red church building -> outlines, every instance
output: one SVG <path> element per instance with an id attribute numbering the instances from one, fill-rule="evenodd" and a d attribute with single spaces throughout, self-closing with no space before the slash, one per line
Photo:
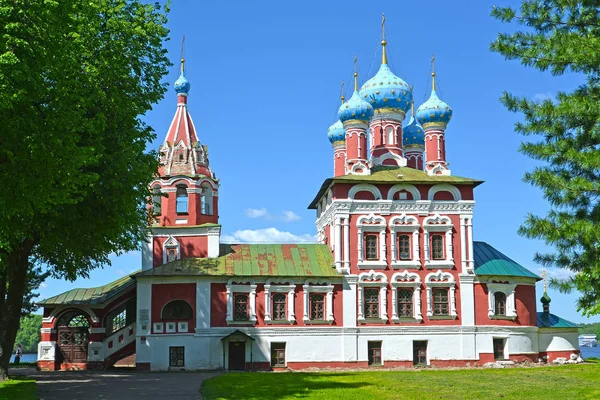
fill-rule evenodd
<path id="1" fill-rule="evenodd" d="M 480 181 L 451 174 L 445 148 L 445 136 L 453 110 L 436 95 L 434 72 L 431 97 L 414 112 L 411 87 L 388 68 L 385 39 L 382 43 L 382 63 L 378 73 L 359 87 L 357 73 L 353 95 L 339 107 L 339 120 L 327 130 L 333 149 L 334 176 L 324 181 L 308 208 L 315 210 L 318 244 L 221 244 L 218 206 L 220 182 L 210 167 L 207 146 L 202 144 L 188 108 L 189 84 L 182 69 L 174 86 L 178 100 L 175 115 L 159 152 L 160 168 L 152 185 L 151 211 L 156 219 L 147 242 L 143 244 L 141 271 L 98 288 L 75 289 L 41 301 L 44 311 L 37 365 L 43 370 L 105 368 L 134 353 L 138 370 L 189 370 L 212 369 L 240 370 L 299 369 L 310 367 L 388 367 L 422 365 L 449 366 L 480 365 L 497 360 L 551 360 L 579 353 L 577 326 L 550 313 L 548 294 L 542 295 L 543 310 L 537 311 L 535 284 L 542 279 L 485 242 L 475 241 L 473 232 L 474 192 Z M 402 123 L 412 108 L 409 124 Z"/>

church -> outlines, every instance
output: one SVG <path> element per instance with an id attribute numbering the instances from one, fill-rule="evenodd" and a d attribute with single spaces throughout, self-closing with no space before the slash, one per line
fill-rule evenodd
<path id="1" fill-rule="evenodd" d="M 535 284 L 542 279 L 487 243 L 475 240 L 473 225 L 475 190 L 483 181 L 453 175 L 448 165 L 445 143 L 453 111 L 437 94 L 433 67 L 431 96 L 415 110 L 411 86 L 393 73 L 388 64 L 384 36 L 381 65 L 377 73 L 361 86 L 356 72 L 352 97 L 342 100 L 337 120 L 326 132 L 332 146 L 333 176 L 323 182 L 312 200 L 307 196 L 308 208 L 316 212 L 317 244 L 223 244 L 219 219 L 219 180 L 210 166 L 208 150 L 194 124 L 188 102 L 191 86 L 186 78 L 182 59 L 180 77 L 175 81 L 176 111 L 163 143 L 158 149 L 160 168 L 150 187 L 149 211 L 153 218 L 148 239 L 143 245 L 140 271 L 103 286 L 71 290 L 41 301 L 44 319 L 38 351 L 38 367 L 43 370 L 88 369 L 109 368 L 120 360 L 135 355 L 136 369 L 146 371 L 221 369 L 228 370 L 295 370 L 314 367 L 474 366 L 496 361 L 547 361 L 579 353 L 577 325 L 550 313 L 550 299 L 545 290 L 538 308 Z"/>

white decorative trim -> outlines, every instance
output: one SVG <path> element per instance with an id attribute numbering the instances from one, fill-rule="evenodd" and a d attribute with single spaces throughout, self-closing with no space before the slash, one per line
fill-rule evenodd
<path id="1" fill-rule="evenodd" d="M 435 214 L 424 219 L 423 223 L 424 235 L 424 245 L 425 267 L 429 269 L 438 268 L 453 268 L 454 264 L 452 240 L 452 234 L 453 226 L 451 220 L 448 216 L 440 216 L 440 214 Z M 444 245 L 445 243 L 445 260 L 431 260 L 431 251 L 429 242 L 430 232 L 445 232 Z"/>
<path id="2" fill-rule="evenodd" d="M 294 306 L 295 286 L 294 282 L 288 278 L 275 278 L 267 280 L 264 286 L 265 300 L 265 311 L 264 320 L 266 325 L 272 323 L 271 314 L 271 293 L 287 293 L 287 321 L 292 325 L 295 321 Z"/>
<path id="3" fill-rule="evenodd" d="M 165 332 L 168 333 L 176 333 L 177 331 L 177 323 L 172 321 L 167 321 L 169 322 L 165 322 Z"/>
<path id="4" fill-rule="evenodd" d="M 358 261 L 357 265 L 359 269 L 383 269 L 387 268 L 386 247 L 386 223 L 385 218 L 374 214 L 367 215 L 369 216 L 364 215 L 359 217 L 356 224 L 358 233 L 358 243 L 357 247 L 358 253 Z M 365 260 L 364 257 L 363 244 L 364 232 L 379 232 L 379 237 L 378 241 L 379 247 L 379 260 Z"/>
<path id="5" fill-rule="evenodd" d="M 179 242 L 172 236 L 169 236 L 167 240 L 163 243 L 163 264 L 167 264 L 167 258 L 168 250 L 171 249 L 176 249 L 177 255 L 177 260 L 181 259 L 181 255 L 180 246 Z"/>
<path id="6" fill-rule="evenodd" d="M 257 319 L 256 314 L 256 284 L 254 279 L 240 278 L 230 278 L 226 285 L 227 308 L 226 321 L 228 324 L 233 323 L 238 323 L 243 321 L 234 321 L 233 316 L 233 297 L 234 293 L 249 293 L 249 323 L 256 323 Z"/>
<path id="7" fill-rule="evenodd" d="M 74 305 L 66 304 L 64 305 L 59 305 L 52 310 L 51 314 L 47 317 L 42 318 L 42 323 L 54 323 L 54 319 L 60 314 L 71 309 L 76 309 L 81 311 L 89 316 L 94 323 L 99 323 L 100 321 L 94 312 L 89 306 L 85 305 Z"/>
<path id="8" fill-rule="evenodd" d="M 163 333 L 164 331 L 164 324 L 161 322 L 155 322 L 157 323 L 153 323 L 153 333 Z"/>
<path id="9" fill-rule="evenodd" d="M 425 280 L 427 295 L 427 317 L 433 317 L 433 302 L 432 287 L 445 287 L 449 288 L 450 317 L 454 319 L 458 318 L 457 317 L 455 295 L 455 280 L 452 274 L 438 270 L 436 273 L 432 272 L 427 275 Z"/>
<path id="10" fill-rule="evenodd" d="M 310 306 L 309 297 L 310 293 L 326 293 L 326 303 L 325 305 L 326 321 L 333 323 L 334 319 L 333 312 L 333 291 L 334 287 L 330 281 L 320 281 L 311 279 L 307 279 L 303 285 L 304 309 L 303 320 L 305 323 L 309 323 L 313 322 L 310 318 L 309 310 Z"/>
<path id="11" fill-rule="evenodd" d="M 344 252 L 343 259 L 344 257 L 342 273 L 346 274 L 350 274 L 350 227 L 349 220 L 350 222 L 349 216 L 346 216 L 343 221 L 343 226 L 344 236 L 343 240 L 344 246 Z"/>
<path id="12" fill-rule="evenodd" d="M 56 341 L 40 341 L 38 344 L 38 352 L 37 359 L 40 361 L 54 361 L 55 359 Z"/>
<path id="13" fill-rule="evenodd" d="M 177 322 L 177 331 L 181 333 L 187 333 L 188 331 L 188 322 L 186 321 L 181 321 Z"/>
<path id="14" fill-rule="evenodd" d="M 370 287 L 379 287 L 379 318 L 383 321 L 387 320 L 387 283 L 388 283 L 386 275 L 381 272 L 376 272 L 371 270 L 367 273 L 364 272 L 358 275 L 358 316 L 357 320 L 360 322 L 364 322 L 367 320 L 364 316 L 364 289 Z"/>
<path id="15" fill-rule="evenodd" d="M 375 200 L 379 200 L 383 199 L 383 198 L 379 189 L 375 186 L 371 184 L 359 184 L 352 186 L 349 191 L 348 198 L 353 200 L 355 196 L 358 192 L 363 191 L 367 191 L 373 194 Z"/>
<path id="16" fill-rule="evenodd" d="M 406 271 L 396 273 L 391 277 L 392 295 L 392 321 L 397 323 L 401 321 L 398 315 L 398 301 L 397 296 L 398 288 L 403 287 L 408 287 L 413 288 L 413 317 L 417 322 L 421 322 L 423 319 L 421 311 L 421 280 L 418 274 L 410 272 Z"/>
<path id="17" fill-rule="evenodd" d="M 389 225 L 392 236 L 391 237 L 391 264 L 393 269 L 404 268 L 415 268 L 417 269 L 421 267 L 419 241 L 419 231 L 420 227 L 418 219 L 413 216 L 408 216 L 404 213 L 400 215 L 392 217 L 389 222 Z M 402 260 L 398 259 L 397 254 L 399 249 L 396 248 L 397 244 L 397 236 L 398 232 L 412 232 L 411 242 L 412 250 L 412 256 L 410 260 Z"/>
<path id="18" fill-rule="evenodd" d="M 516 299 L 515 292 L 517 284 L 487 283 L 488 295 L 488 315 L 490 319 L 502 319 L 507 318 L 516 319 L 517 317 L 515 299 Z M 504 293 L 506 297 L 506 316 L 496 315 L 495 304 L 495 293 Z"/>
<path id="19" fill-rule="evenodd" d="M 456 186 L 448 184 L 438 184 L 433 186 L 429 189 L 428 196 L 428 200 L 433 201 L 436 193 L 442 191 L 446 191 L 450 192 L 453 196 L 454 197 L 454 201 L 460 201 L 463 199 L 459 190 Z"/>
<path id="20" fill-rule="evenodd" d="M 387 200 L 393 200 L 394 195 L 398 192 L 403 190 L 411 193 L 413 200 L 409 200 L 412 201 L 416 201 L 421 200 L 421 196 L 419 191 L 414 185 L 404 184 L 399 184 L 395 185 L 388 191 Z"/>

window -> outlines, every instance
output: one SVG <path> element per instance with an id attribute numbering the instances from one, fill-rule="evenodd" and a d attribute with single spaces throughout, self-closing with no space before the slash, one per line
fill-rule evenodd
<path id="1" fill-rule="evenodd" d="M 161 313 L 161 320 L 188 320 L 193 318 L 193 309 L 186 301 L 182 300 L 173 300 L 166 304 L 163 309 Z"/>
<path id="2" fill-rule="evenodd" d="M 107 333 L 110 334 L 122 329 L 126 326 L 126 310 L 122 310 L 121 312 L 116 315 L 115 315 L 109 319 L 109 325 L 107 328 Z"/>
<path id="3" fill-rule="evenodd" d="M 444 258 L 444 240 L 442 235 L 432 235 L 432 259 L 435 260 L 443 260 Z"/>
<path id="4" fill-rule="evenodd" d="M 285 367 L 285 349 L 286 343 L 271 343 L 271 367 Z"/>
<path id="5" fill-rule="evenodd" d="M 273 306 L 273 310 L 272 314 L 273 316 L 273 320 L 277 320 L 281 321 L 286 320 L 286 294 L 282 293 L 276 293 L 272 296 Z"/>
<path id="6" fill-rule="evenodd" d="M 387 144 L 395 144 L 394 135 L 394 131 L 393 127 L 389 127 L 386 129 L 387 135 Z"/>
<path id="7" fill-rule="evenodd" d="M 184 154 L 182 153 L 180 153 L 178 157 L 178 161 L 181 163 L 185 162 L 184 161 Z"/>
<path id="8" fill-rule="evenodd" d="M 365 318 L 379 318 L 379 288 L 366 288 L 364 294 L 365 292 Z"/>
<path id="9" fill-rule="evenodd" d="M 161 208 L 162 202 L 161 189 L 159 185 L 155 185 L 153 188 L 152 197 L 152 214 L 155 216 L 160 216 L 161 214 Z"/>
<path id="10" fill-rule="evenodd" d="M 310 320 L 324 320 L 325 312 L 324 294 L 318 293 L 310 295 Z"/>
<path id="11" fill-rule="evenodd" d="M 437 288 L 433 290 L 433 315 L 449 315 L 448 298 L 448 290 L 444 288 Z"/>
<path id="12" fill-rule="evenodd" d="M 501 360 L 505 359 L 504 353 L 505 343 L 505 339 L 499 338 L 494 338 L 493 341 L 494 359 L 497 360 Z"/>
<path id="13" fill-rule="evenodd" d="M 410 236 L 408 235 L 400 235 L 399 238 L 399 242 L 398 246 L 399 252 L 399 259 L 402 260 L 409 260 L 411 259 L 411 255 Z"/>
<path id="14" fill-rule="evenodd" d="M 427 365 L 427 341 L 413 341 L 413 365 Z"/>
<path id="15" fill-rule="evenodd" d="M 248 294 L 236 294 L 234 297 L 234 315 L 233 317 L 234 321 L 245 321 L 249 320 L 248 311 Z"/>
<path id="16" fill-rule="evenodd" d="M 62 327 L 89 327 L 90 325 L 88 319 L 84 315 L 77 311 L 73 311 L 62 315 L 58 321 L 57 326 Z"/>
<path id="17" fill-rule="evenodd" d="M 365 237 L 366 259 L 369 260 L 377 260 L 379 259 L 378 254 L 378 240 L 377 235 L 366 235 Z"/>
<path id="18" fill-rule="evenodd" d="M 398 294 L 398 317 L 404 317 L 413 318 L 413 291 L 410 289 L 399 289 Z"/>
<path id="19" fill-rule="evenodd" d="M 188 197 L 187 190 L 186 186 L 182 185 L 178 185 L 180 186 L 177 186 L 176 195 L 176 212 L 179 213 L 187 213 L 188 211 Z"/>
<path id="20" fill-rule="evenodd" d="M 380 341 L 368 341 L 368 365 L 373 366 L 382 366 L 382 358 L 381 354 L 382 342 Z"/>
<path id="21" fill-rule="evenodd" d="M 168 248 L 166 249 L 167 255 L 167 262 L 177 261 L 177 248 Z"/>
<path id="22" fill-rule="evenodd" d="M 506 296 L 503 292 L 498 292 L 494 294 L 495 306 L 495 315 L 506 315 Z"/>
<path id="23" fill-rule="evenodd" d="M 172 367 L 184 367 L 185 363 L 184 364 L 184 359 L 185 347 L 181 346 L 177 346 L 179 347 L 169 347 L 169 366 Z"/>

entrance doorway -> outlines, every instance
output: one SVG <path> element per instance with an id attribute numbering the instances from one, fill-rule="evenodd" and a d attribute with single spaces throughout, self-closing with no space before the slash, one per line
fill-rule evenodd
<path id="1" fill-rule="evenodd" d="M 58 329 L 59 362 L 64 363 L 87 363 L 89 336 L 89 322 L 87 318 L 79 312 L 73 312 L 69 312 L 60 317 L 57 325 Z"/>
<path id="2" fill-rule="evenodd" d="M 229 370 L 245 370 L 245 362 L 246 364 L 245 355 L 245 342 L 237 341 L 230 341 L 228 348 L 228 355 L 229 353 L 228 362 Z"/>

